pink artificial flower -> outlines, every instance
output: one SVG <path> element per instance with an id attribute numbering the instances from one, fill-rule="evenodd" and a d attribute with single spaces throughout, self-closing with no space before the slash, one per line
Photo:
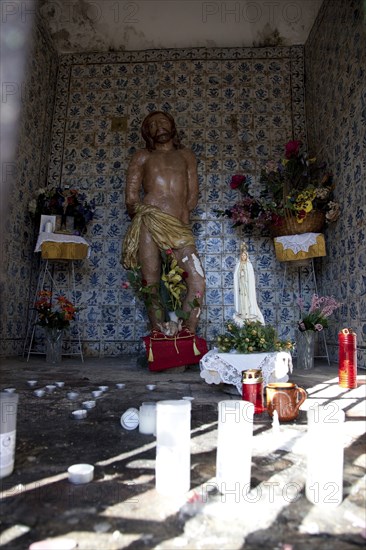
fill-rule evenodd
<path id="1" fill-rule="evenodd" d="M 171 255 L 173 254 L 173 250 L 170 248 L 165 251 L 166 253 L 166 255 Z"/>
<path id="2" fill-rule="evenodd" d="M 319 323 L 315 324 L 314 327 L 315 331 L 319 331 L 319 332 L 323 330 L 323 325 Z"/>
<path id="3" fill-rule="evenodd" d="M 128 289 L 130 287 L 130 283 L 127 281 L 123 281 L 121 286 L 122 286 L 123 289 Z"/>
<path id="4" fill-rule="evenodd" d="M 236 189 L 246 181 L 246 176 L 242 175 L 238 174 L 240 175 L 236 175 L 232 176 L 230 183 L 230 186 L 232 189 Z"/>
<path id="5" fill-rule="evenodd" d="M 302 144 L 302 142 L 298 140 L 294 140 L 288 142 L 285 147 L 285 155 L 286 159 L 289 159 L 297 157 L 299 153 L 300 148 Z"/>

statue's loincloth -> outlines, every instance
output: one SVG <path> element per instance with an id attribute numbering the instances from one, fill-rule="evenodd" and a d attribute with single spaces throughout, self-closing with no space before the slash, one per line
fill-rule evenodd
<path id="1" fill-rule="evenodd" d="M 155 206 L 141 204 L 136 207 L 136 211 L 123 241 L 121 263 L 125 269 L 133 269 L 138 267 L 138 253 L 141 225 L 143 223 L 160 250 L 175 249 L 180 249 L 194 244 L 194 240 L 191 228 L 172 215 L 165 213 Z"/>

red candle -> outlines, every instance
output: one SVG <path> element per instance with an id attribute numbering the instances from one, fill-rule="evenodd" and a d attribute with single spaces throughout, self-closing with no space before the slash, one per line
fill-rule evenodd
<path id="1" fill-rule="evenodd" d="M 250 402 L 254 404 L 254 413 L 257 414 L 263 413 L 266 410 L 263 403 L 263 380 L 261 370 L 255 369 L 249 369 L 242 372 L 242 399 L 246 401 Z"/>
<path id="2" fill-rule="evenodd" d="M 353 330 L 345 328 L 340 331 L 338 335 L 339 349 L 339 368 L 338 372 L 339 378 L 339 387 L 351 389 L 357 387 L 357 336 Z"/>

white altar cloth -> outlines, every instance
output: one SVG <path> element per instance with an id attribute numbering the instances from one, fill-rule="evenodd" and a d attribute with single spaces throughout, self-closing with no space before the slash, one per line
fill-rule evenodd
<path id="1" fill-rule="evenodd" d="M 242 371 L 250 369 L 260 369 L 262 372 L 264 386 L 271 382 L 286 382 L 289 378 L 288 373 L 292 373 L 292 359 L 291 354 L 287 352 L 257 353 L 250 354 L 228 353 L 219 353 L 218 349 L 214 348 L 202 357 L 200 361 L 200 376 L 209 384 L 217 384 L 224 383 L 236 386 L 240 396 L 242 393 Z"/>

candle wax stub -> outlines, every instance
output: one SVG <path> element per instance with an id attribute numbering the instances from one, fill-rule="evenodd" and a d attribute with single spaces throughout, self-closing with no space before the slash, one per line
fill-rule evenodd
<path id="1" fill-rule="evenodd" d="M 76 484 L 82 484 L 87 483 L 93 480 L 94 474 L 94 466 L 87 464 L 74 464 L 68 468 L 68 477 L 70 482 Z"/>

